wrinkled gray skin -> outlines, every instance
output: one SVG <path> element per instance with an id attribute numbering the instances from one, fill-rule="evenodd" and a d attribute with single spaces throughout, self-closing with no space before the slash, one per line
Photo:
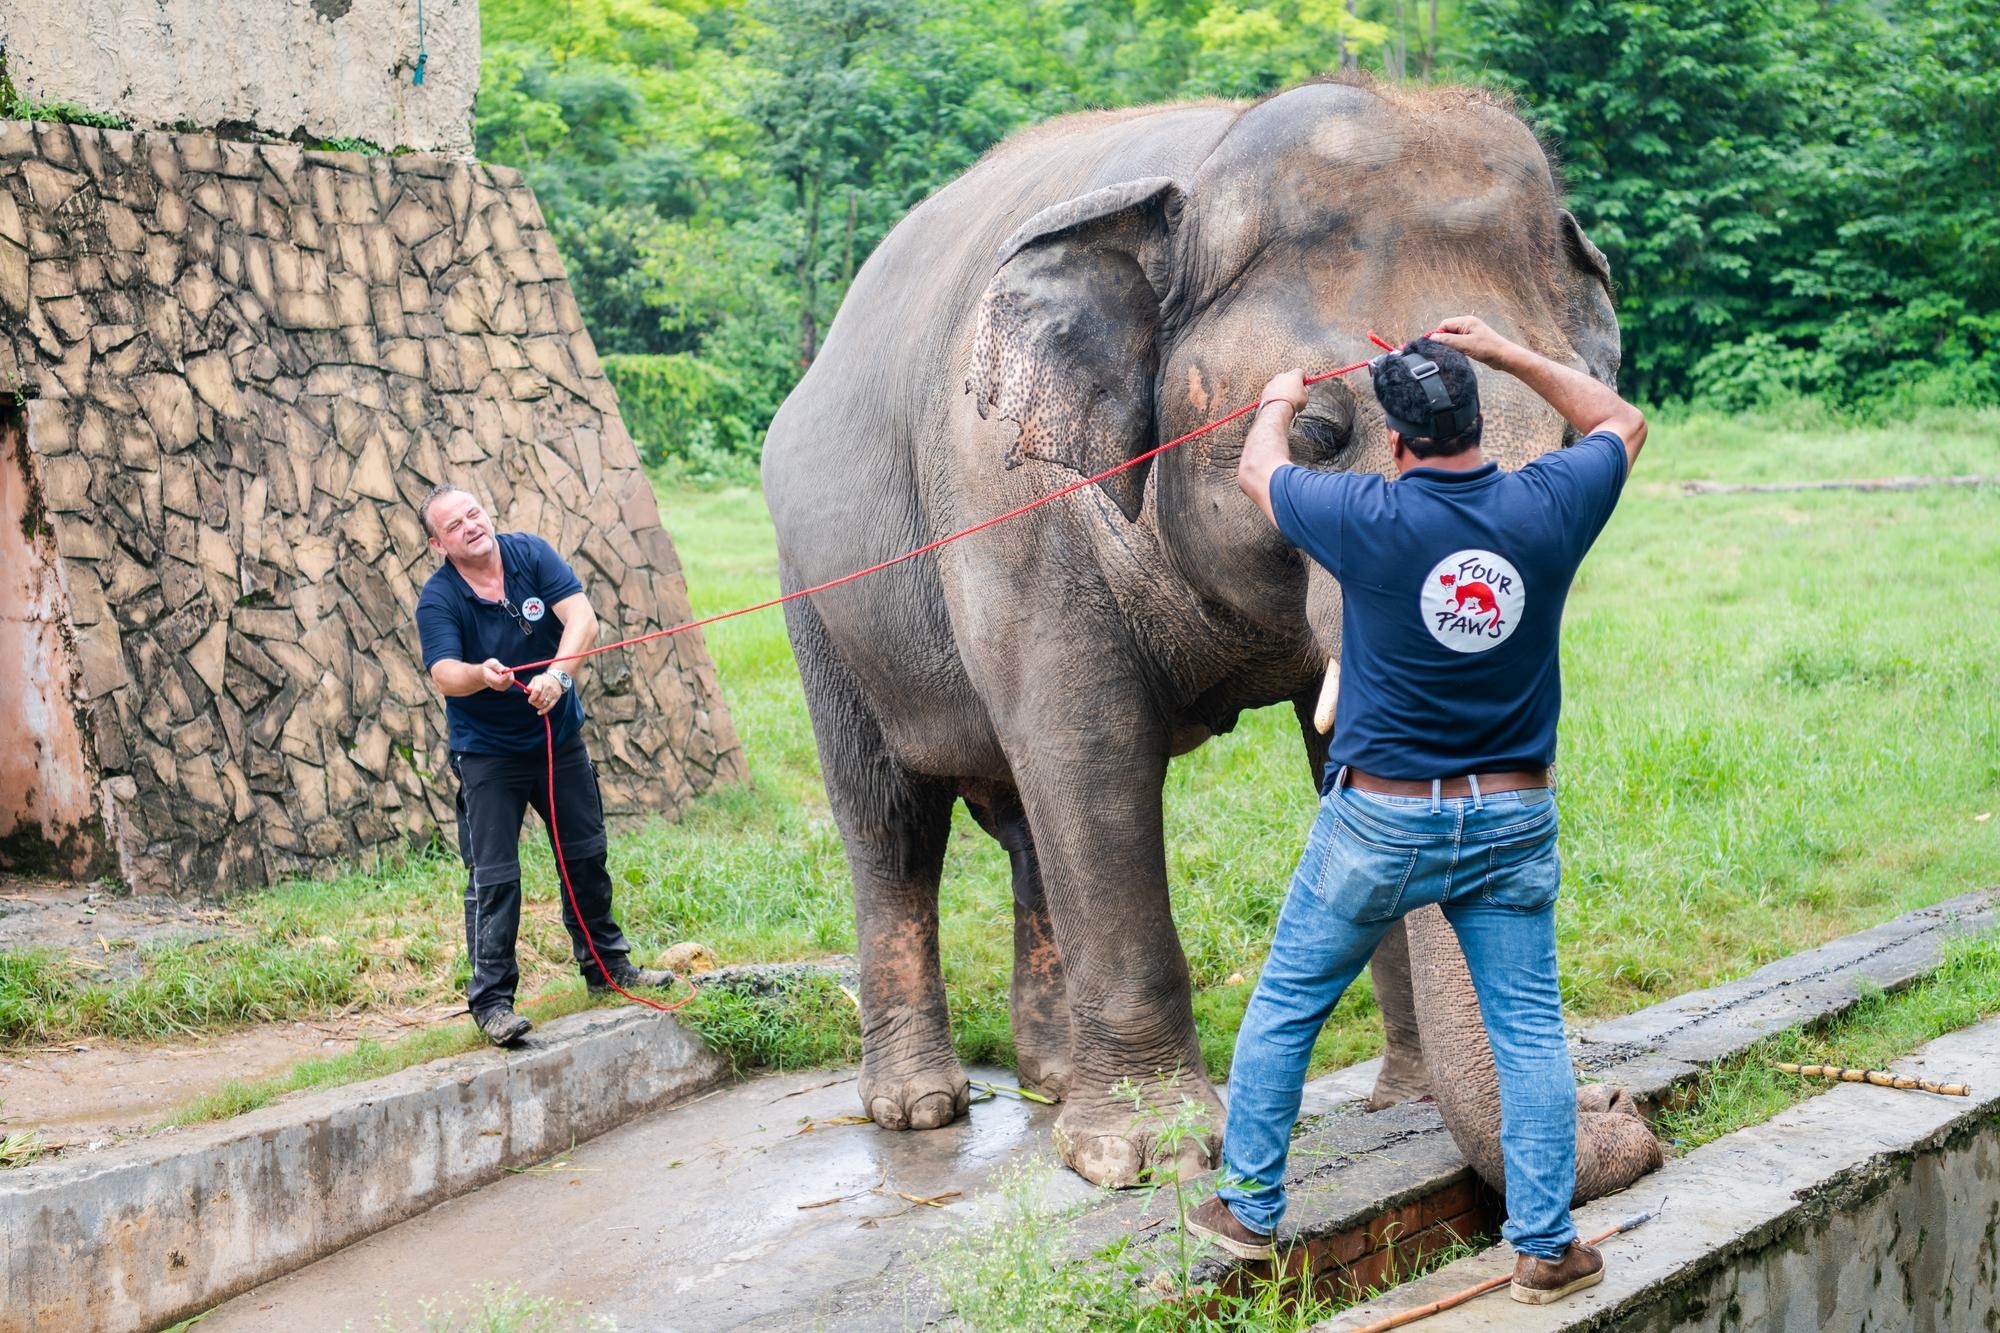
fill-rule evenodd
<path id="1" fill-rule="evenodd" d="M 787 592 L 838 576 L 1028 502 L 1169 440 L 1247 401 L 1277 369 L 1334 367 L 1370 355 L 1369 327 L 1400 341 L 1460 312 L 1609 383 L 1620 353 L 1603 260 L 1560 206 L 1542 150 L 1515 117 L 1464 93 L 1431 93 L 1425 101 L 1321 83 L 1250 105 L 1217 102 L 1071 116 L 1014 137 L 906 217 L 862 268 L 818 358 L 771 426 L 762 467 Z M 1129 1185 L 1153 1157 L 1152 1118 L 1112 1091 L 1129 1077 L 1154 1107 L 1188 1096 L 1221 1110 L 1203 1074 L 1165 873 L 1161 795 L 1167 760 L 1232 727 L 1241 711 L 1290 700 L 1301 717 L 1307 768 L 1316 774 L 1326 746 L 1308 722 L 1325 664 L 1338 650 L 1338 587 L 1273 533 L 1233 480 L 1246 425 L 1241 421 L 1007 525 L 786 608 L 828 789 L 855 881 L 864 1047 L 862 1108 L 885 1128 L 936 1128 L 965 1111 L 968 1082 L 952 1050 L 938 956 L 938 885 L 953 803 L 961 798 L 1013 858 L 1016 946 L 1011 1009 L 1022 1082 L 1064 1100 L 1055 1134 L 1065 1161 L 1094 1183 Z M 1291 436 L 1295 460 L 1317 468 L 1389 469 L 1381 418 L 1363 377 L 1319 383 Z M 1488 455 L 1511 467 L 1565 442 L 1564 423 L 1513 379 L 1481 371 Z M 1378 968 L 1405 1087 L 1419 1065 L 1408 985 Z M 1213 1165 L 1213 1141 L 1184 1146 L 1182 1168 Z M 1478 1020 L 1469 987 L 1453 1001 Z"/>

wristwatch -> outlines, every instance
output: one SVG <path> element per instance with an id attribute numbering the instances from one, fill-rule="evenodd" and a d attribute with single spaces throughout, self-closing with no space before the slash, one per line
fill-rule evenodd
<path id="1" fill-rule="evenodd" d="M 549 674 L 553 677 L 563 692 L 568 692 L 573 689 L 574 682 L 572 677 L 567 673 L 559 669 L 552 669 Z"/>

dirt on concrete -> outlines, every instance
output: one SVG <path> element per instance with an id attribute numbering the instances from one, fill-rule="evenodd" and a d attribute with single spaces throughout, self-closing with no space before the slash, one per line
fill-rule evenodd
<path id="1" fill-rule="evenodd" d="M 362 1039 L 390 1040 L 429 1025 L 452 1021 L 453 1009 L 374 1012 L 321 1021 L 276 1023 L 184 1043 L 165 1045 L 89 1040 L 43 1047 L 0 1050 L 0 1134 L 33 1129 L 43 1134 L 45 1151 L 71 1151 L 99 1146 L 155 1128 L 167 1115 L 234 1080 L 252 1080 L 281 1073 L 305 1060 L 350 1052 Z"/>

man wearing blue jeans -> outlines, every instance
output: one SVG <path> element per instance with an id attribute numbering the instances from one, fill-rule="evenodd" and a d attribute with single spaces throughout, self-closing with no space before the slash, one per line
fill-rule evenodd
<path id="1" fill-rule="evenodd" d="M 1308 396 L 1296 370 L 1267 383 L 1239 465 L 1238 482 L 1287 539 L 1341 581 L 1343 683 L 1323 797 L 1236 1044 L 1224 1147 L 1225 1186 L 1191 1215 L 1190 1226 L 1240 1258 L 1269 1258 L 1285 1202 L 1282 1179 L 1311 1049 L 1329 1013 L 1394 922 L 1421 905 L 1438 904 L 1462 944 L 1499 1074 L 1508 1217 L 1503 1233 L 1519 1254 L 1511 1289 L 1516 1300 L 1545 1304 L 1602 1280 L 1602 1256 L 1577 1240 L 1568 1209 L 1575 1185 L 1576 1098 L 1557 985 L 1554 908 L 1559 882 L 1556 803 L 1550 785 L 1559 709 L 1558 630 L 1571 577 L 1610 515 L 1647 432 L 1643 416 L 1603 384 L 1508 341 L 1474 317 L 1457 318 L 1372 365 L 1397 477 L 1311 470 L 1289 462 L 1288 428 Z M 1507 474 L 1482 457 L 1477 381 L 1468 357 L 1521 379 L 1578 431 L 1577 442 Z"/>

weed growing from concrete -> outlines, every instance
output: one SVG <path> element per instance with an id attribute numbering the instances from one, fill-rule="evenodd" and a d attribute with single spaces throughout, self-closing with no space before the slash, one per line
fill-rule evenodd
<path id="1" fill-rule="evenodd" d="M 1196 1280 L 1196 1270 L 1211 1253 L 1209 1244 L 1185 1231 L 1185 1213 L 1215 1186 L 1162 1178 L 1153 1187 L 1176 1189 L 1176 1236 L 1150 1243 L 1127 1235 L 1089 1254 L 1080 1252 L 1077 1233 L 1087 1202 L 1064 1207 L 1049 1202 L 1053 1169 L 1021 1166 L 995 1175 L 1002 1210 L 989 1226 L 972 1226 L 948 1237 L 928 1255 L 922 1267 L 949 1311 L 942 1325 L 974 1332 L 1032 1330 L 1036 1333 L 1226 1333 L 1302 1333 L 1345 1309 L 1382 1293 L 1373 1288 L 1340 1300 L 1313 1295 L 1309 1269 L 1285 1283 L 1239 1271 L 1227 1286 Z M 1404 1282 L 1478 1251 L 1479 1245 L 1460 1241 L 1396 1271 Z M 1200 1107 L 1184 1102 L 1196 1113 L 1163 1112 L 1161 1133 L 1206 1134 Z M 1160 1266 L 1160 1246 L 1170 1246 L 1172 1267 Z"/>
<path id="2" fill-rule="evenodd" d="M 375 1320 L 376 1333 L 616 1333 L 617 1323 L 607 1316 L 591 1314 L 578 1304 L 544 1297 L 529 1296 L 512 1285 L 485 1295 L 475 1305 L 459 1310 L 440 1309 L 438 1301 L 421 1301 L 421 1323 L 411 1326 L 385 1316 Z M 344 1327 L 351 1333 L 353 1328 L 351 1323 Z"/>
<path id="3" fill-rule="evenodd" d="M 0 1169 L 11 1169 L 28 1165 L 38 1159 L 44 1151 L 44 1141 L 39 1131 L 13 1131 L 0 1137 Z"/>

